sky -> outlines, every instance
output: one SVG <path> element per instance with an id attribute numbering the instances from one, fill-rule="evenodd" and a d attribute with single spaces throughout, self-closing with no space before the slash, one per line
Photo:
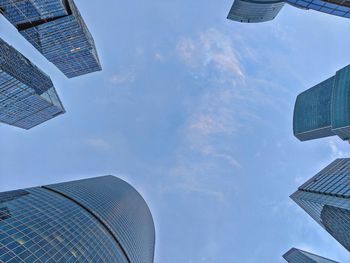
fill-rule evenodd
<path id="1" fill-rule="evenodd" d="M 0 124 L 0 191 L 11 190 L 108 174 L 116 175 L 135 186 L 147 201 L 154 217 L 156 229 L 155 263 L 223 263 L 284 262 L 281 256 L 293 246 L 342 262 L 350 261 L 349 253 L 292 201 L 289 197 L 300 185 L 335 159 L 348 156 L 349 145 L 336 137 L 332 137 L 301 143 L 292 134 L 292 117 L 295 98 L 301 92 L 335 74 L 338 69 L 348 65 L 350 56 L 350 20 L 316 12 L 285 6 L 275 20 L 266 23 L 248 24 L 237 23 L 226 19 L 233 0 L 214 1 L 204 0 L 171 0 L 135 1 L 103 0 L 103 4 L 92 1 L 75 0 L 95 40 L 104 71 L 72 79 L 68 79 L 31 46 L 4 18 L 0 17 L 0 36 L 50 75 L 66 109 L 67 113 L 28 131 Z"/>

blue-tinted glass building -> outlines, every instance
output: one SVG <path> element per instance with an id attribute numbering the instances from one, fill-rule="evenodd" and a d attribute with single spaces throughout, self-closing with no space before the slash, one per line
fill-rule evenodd
<path id="1" fill-rule="evenodd" d="M 277 15 L 284 5 L 284 2 L 278 1 L 265 1 L 261 0 L 259 1 L 255 1 L 235 0 L 229 13 L 228 18 L 232 20 L 241 22 L 252 23 L 263 22 L 273 20 Z"/>
<path id="2" fill-rule="evenodd" d="M 289 263 L 340 263 L 335 261 L 334 261 L 305 251 L 299 249 L 293 248 L 283 255 L 283 258 Z"/>
<path id="3" fill-rule="evenodd" d="M 336 75 L 326 80 L 298 95 L 295 105 L 294 111 L 293 126 L 294 134 L 299 140 L 303 141 L 315 139 L 324 137 L 338 135 L 342 140 L 349 141 L 350 139 L 350 65 L 336 72 Z"/>
<path id="4" fill-rule="evenodd" d="M 350 167 L 350 159 L 337 159 L 332 163 L 300 187 L 291 197 L 298 205 L 302 208 L 340 243 L 350 252 Z"/>
<path id="5" fill-rule="evenodd" d="M 0 122 L 25 129 L 30 129 L 46 121 L 64 113 L 66 113 L 50 78 L 34 65 L 26 58 L 16 50 L 1 39 L 0 40 Z"/>
<path id="6" fill-rule="evenodd" d="M 285 3 L 287 3 L 293 6 L 306 10 L 310 9 L 329 14 L 347 18 L 350 18 L 350 2 L 346 1 L 332 0 L 287 0 L 283 1 L 277 0 L 272 1 L 268 0 L 235 0 L 231 9 L 229 13 L 228 18 L 235 21 L 251 23 L 263 22 L 273 20 L 277 15 L 280 11 Z"/>
<path id="7" fill-rule="evenodd" d="M 57 66 L 66 76 L 70 78 L 101 70 L 101 65 L 97 53 L 93 38 L 88 29 L 73 0 L 0 0 L 0 11 L 17 29 L 29 42 L 51 62 Z"/>
<path id="8" fill-rule="evenodd" d="M 153 220 L 147 204 L 138 192 L 127 183 L 113 176 L 105 176 L 94 178 L 27 189 L 0 193 L 0 262 L 80 262 L 123 263 L 152 263 L 154 258 L 155 230 Z"/>

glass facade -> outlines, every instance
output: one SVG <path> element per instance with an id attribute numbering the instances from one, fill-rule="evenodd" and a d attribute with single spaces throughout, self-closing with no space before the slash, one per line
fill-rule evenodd
<path id="1" fill-rule="evenodd" d="M 332 163 L 300 187 L 291 197 L 298 205 L 302 208 L 316 221 L 325 229 L 340 243 L 349 251 L 350 251 L 350 177 L 350 159 L 337 159 Z"/>
<path id="2" fill-rule="evenodd" d="M 287 252 L 287 253 L 283 255 L 283 258 L 289 263 L 340 263 L 329 259 L 324 258 L 302 250 L 294 248 L 293 248 Z"/>
<path id="3" fill-rule="evenodd" d="M 18 1 L 10 0 L 0 0 L 0 8 L 2 13 L 35 48 L 44 55 L 47 59 L 58 67 L 66 76 L 70 78 L 101 70 L 100 62 L 97 53 L 94 41 L 76 6 L 72 0 L 22 0 Z"/>
<path id="4" fill-rule="evenodd" d="M 29 129 L 34 127 L 65 112 L 64 108 L 55 90 L 50 78 L 34 65 L 26 58 L 7 43 L 0 39 L 0 122 L 25 129 Z"/>
<path id="5" fill-rule="evenodd" d="M 106 176 L 104 177 L 46 186 L 50 189 L 68 196 L 76 201 L 94 213 L 110 230 L 118 239 L 131 261 L 137 263 L 148 263 L 153 262 L 155 235 L 153 221 L 151 214 L 143 198 L 129 185 L 123 181 L 112 176 Z M 133 231 L 125 231 L 129 229 Z"/>
<path id="6" fill-rule="evenodd" d="M 347 18 L 350 18 L 350 2 L 346 0 L 345 1 L 333 0 L 324 0 L 326 1 L 318 0 L 287 0 L 286 2 L 294 6 L 304 9 L 310 9 L 329 14 Z"/>
<path id="7" fill-rule="evenodd" d="M 228 19 L 241 22 L 252 23 L 263 22 L 273 20 L 277 15 L 281 9 L 284 5 L 284 3 L 280 1 L 266 1 L 268 2 L 260 1 L 254 1 L 236 0 L 233 4 L 228 16 Z"/>
<path id="8" fill-rule="evenodd" d="M 336 75 L 330 78 L 302 93 L 297 96 L 294 111 L 293 126 L 294 134 L 299 140 L 304 141 L 330 136 L 337 135 L 343 140 L 350 140 L 350 113 L 349 109 L 350 105 L 350 65 L 336 72 Z"/>
<path id="9" fill-rule="evenodd" d="M 329 205 L 325 205 L 322 210 L 321 217 L 322 223 L 327 231 L 334 237 L 346 248 L 350 251 L 350 210 L 345 209 L 336 207 Z"/>
<path id="10" fill-rule="evenodd" d="M 299 140 L 303 141 L 307 140 L 336 135 L 332 132 L 331 123 L 331 100 L 332 92 L 334 84 L 334 76 L 302 93 L 297 97 L 294 109 L 294 117 L 293 122 L 294 134 Z"/>
<path id="11" fill-rule="evenodd" d="M 338 71 L 335 78 L 335 83 L 332 94 L 332 118 L 331 123 L 333 131 L 336 134 L 343 140 L 350 140 L 350 110 L 349 112 L 350 106 L 350 65 Z"/>
<path id="12" fill-rule="evenodd" d="M 263 22 L 267 21 L 272 20 L 276 17 L 282 8 L 285 2 L 293 6 L 303 9 L 310 9 L 329 14 L 347 18 L 350 18 L 350 1 L 346 0 L 345 1 L 335 0 L 290 0 L 280 1 L 258 0 L 235 0 L 231 9 L 228 16 L 229 19 L 240 22 L 252 23 Z"/>
<path id="13" fill-rule="evenodd" d="M 112 176 L 101 177 L 53 185 L 8 192 L 0 193 L 0 262 L 69 262 L 134 263 L 138 262 L 149 263 L 153 262 L 155 235 L 154 225 L 151 214 L 145 202 L 138 192 L 128 184 L 121 180 Z"/>

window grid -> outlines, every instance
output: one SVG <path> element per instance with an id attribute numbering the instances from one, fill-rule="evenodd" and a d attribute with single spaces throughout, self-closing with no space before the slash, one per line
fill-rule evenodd
<path id="1" fill-rule="evenodd" d="M 0 220 L 0 262 L 78 262 L 128 262 L 113 239 L 103 227 L 88 213 L 82 208 L 73 202 L 57 194 L 42 188 L 34 188 L 26 190 L 29 194 L 9 201 L 0 202 L 0 207 L 7 207 L 8 213 L 8 218 L 4 220 Z"/>

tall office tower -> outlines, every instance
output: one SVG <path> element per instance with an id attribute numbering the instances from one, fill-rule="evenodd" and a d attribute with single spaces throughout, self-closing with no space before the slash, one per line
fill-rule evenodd
<path id="1" fill-rule="evenodd" d="M 100 62 L 97 53 L 94 41 L 76 6 L 72 0 L 0 0 L 0 11 L 17 29 L 29 42 L 51 62 L 55 65 L 69 78 L 78 76 L 101 70 Z"/>
<path id="2" fill-rule="evenodd" d="M 335 135 L 339 136 L 342 140 L 349 141 L 350 139 L 350 65 L 336 72 L 336 75 L 326 80 L 298 95 L 295 104 L 293 126 L 294 134 L 299 140 L 304 141 Z"/>
<path id="3" fill-rule="evenodd" d="M 50 78 L 34 65 L 26 58 L 16 50 L 1 39 L 0 40 L 0 122 L 19 127 L 25 129 L 29 129 L 57 116 L 66 112 L 61 103 Z"/>
<path id="4" fill-rule="evenodd" d="M 315 176 L 299 187 L 298 191 L 291 195 L 291 198 L 327 231 L 350 252 L 350 167 L 350 158 L 347 159 L 337 159 Z"/>
<path id="5" fill-rule="evenodd" d="M 293 248 L 283 255 L 283 258 L 289 263 L 340 263 L 329 259 L 324 258 L 302 250 L 294 248 Z"/>
<path id="6" fill-rule="evenodd" d="M 266 0 L 235 0 L 231 9 L 228 16 L 229 19 L 240 22 L 253 23 L 269 21 L 274 19 L 280 11 L 285 3 L 287 3 L 298 8 L 306 10 L 310 9 L 325 13 L 342 17 L 350 18 L 350 5 L 348 1 L 322 0 L 287 0 L 283 1 L 277 0 L 272 1 Z"/>
<path id="7" fill-rule="evenodd" d="M 153 220 L 147 204 L 138 192 L 127 183 L 113 176 L 105 176 L 94 178 L 20 190 L 0 193 L 0 262 L 90 262 L 113 263 L 152 263 L 154 258 L 155 232 Z"/>
<path id="8" fill-rule="evenodd" d="M 263 22 L 273 20 L 277 15 L 284 5 L 284 2 L 280 1 L 271 1 L 263 0 L 253 1 L 239 0 L 235 0 L 230 11 L 228 15 L 228 19 L 241 22 L 252 23 Z"/>

